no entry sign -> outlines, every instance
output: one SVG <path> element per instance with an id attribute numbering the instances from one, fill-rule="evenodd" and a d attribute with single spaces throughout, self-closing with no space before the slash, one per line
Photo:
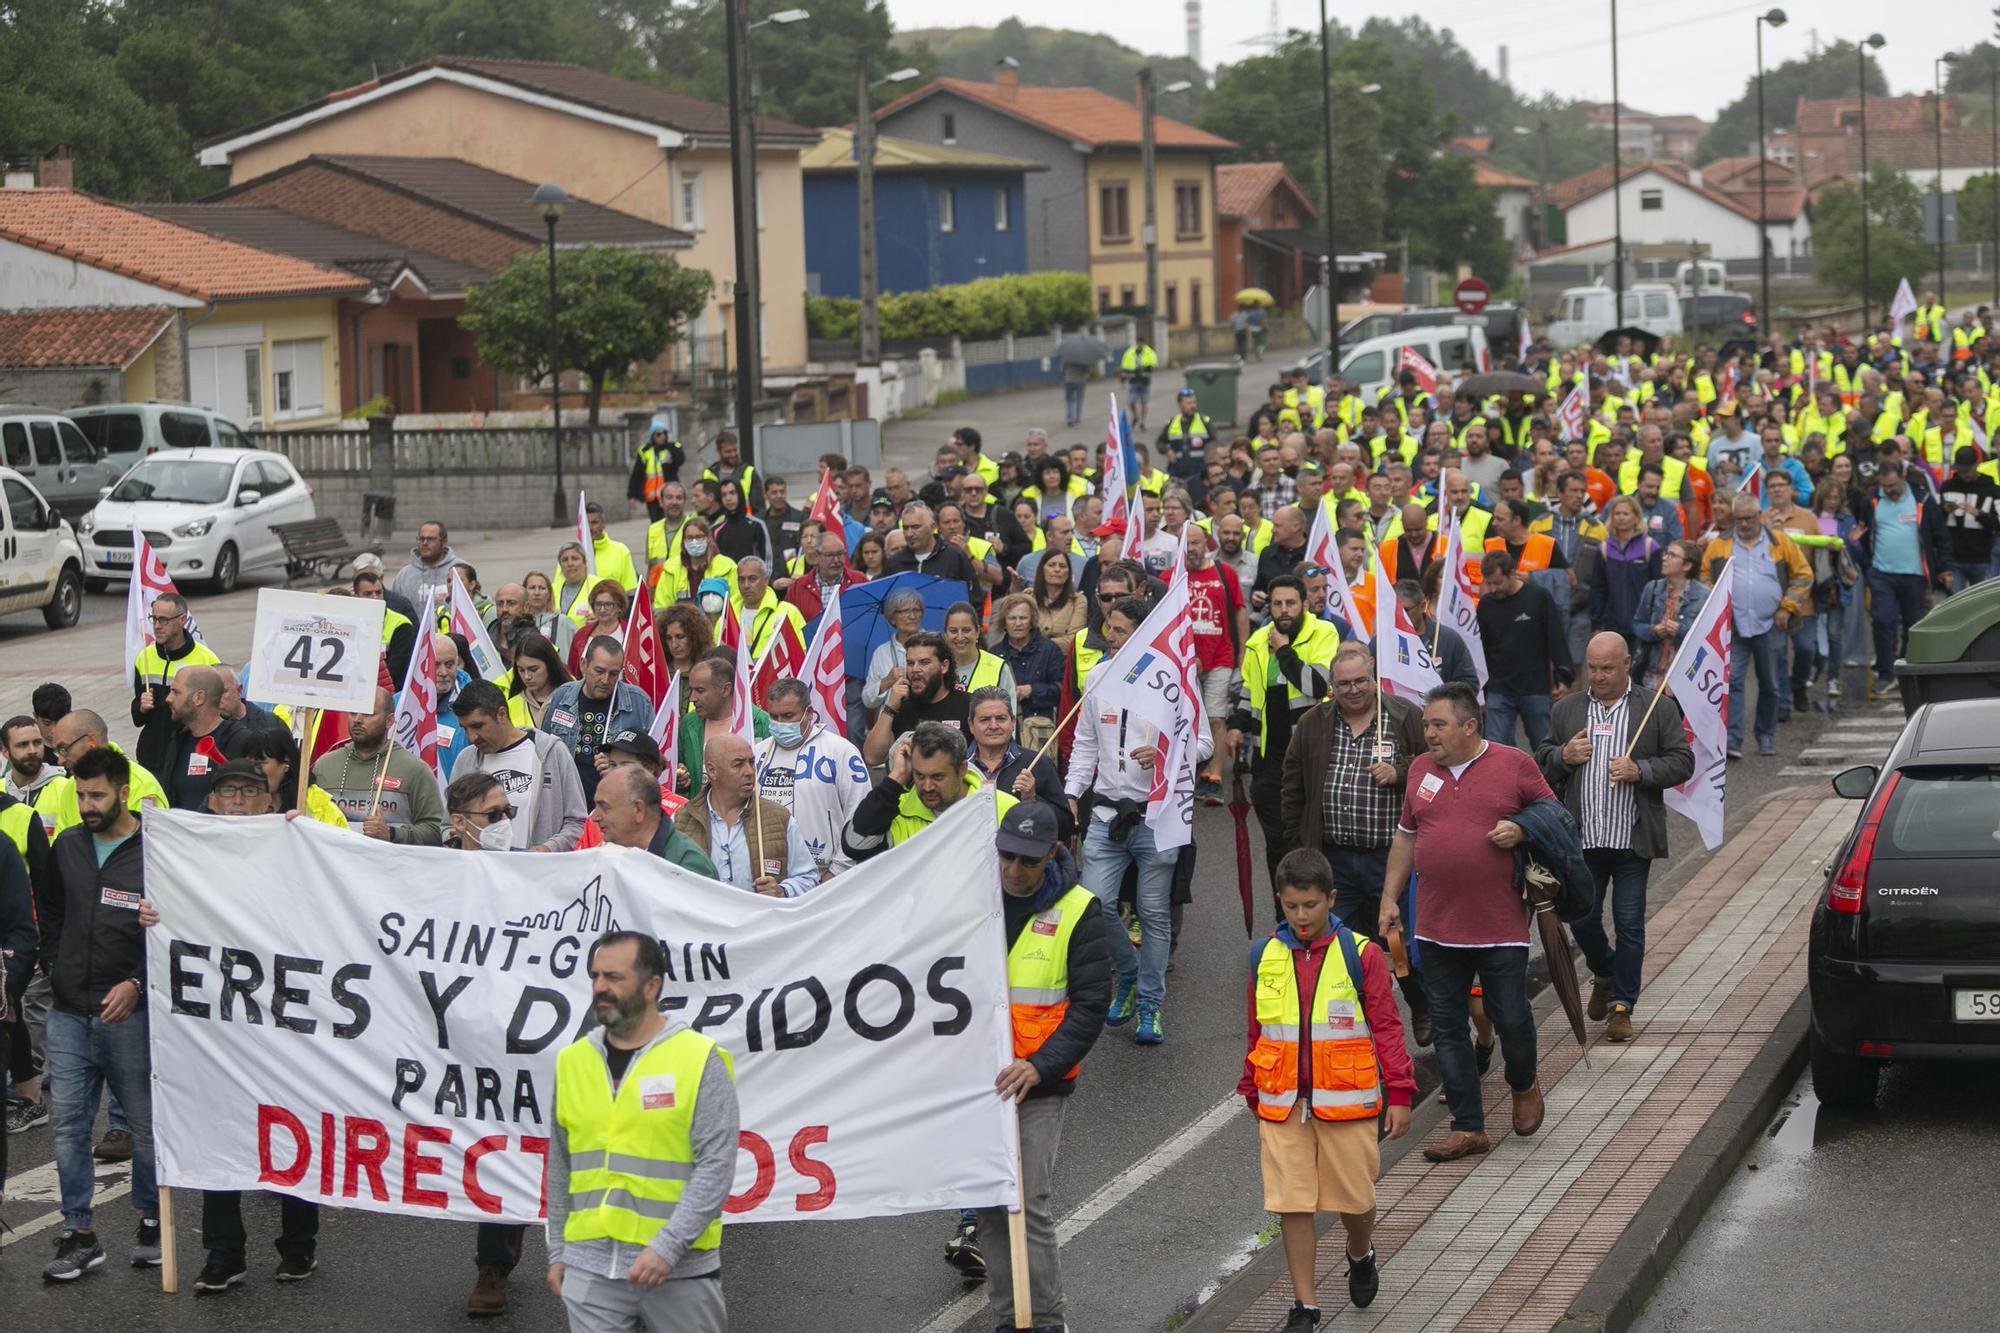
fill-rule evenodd
<path id="1" fill-rule="evenodd" d="M 1483 310 L 1490 298 L 1490 288 L 1484 280 L 1473 275 L 1459 281 L 1453 291 L 1453 300 L 1457 309 L 1464 314 L 1476 314 Z"/>

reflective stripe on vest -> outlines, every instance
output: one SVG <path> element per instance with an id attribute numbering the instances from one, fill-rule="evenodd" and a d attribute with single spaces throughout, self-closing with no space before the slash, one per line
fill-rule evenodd
<path id="1" fill-rule="evenodd" d="M 1299 1099 L 1300 1042 L 1309 1037 L 1312 1085 L 1309 1102 L 1314 1118 L 1331 1121 L 1368 1119 L 1380 1113 L 1381 1085 L 1371 1034 L 1361 996 L 1360 978 L 1349 975 L 1346 944 L 1352 941 L 1357 968 L 1361 950 L 1374 947 L 1369 941 L 1350 936 L 1336 941 L 1324 952 L 1309 1013 L 1316 1018 L 1311 1033 L 1302 1033 L 1297 1021 L 1301 1013 L 1292 949 L 1276 936 L 1266 941 L 1256 961 L 1254 981 L 1255 1011 L 1261 1034 L 1250 1055 L 1257 1092 L 1259 1118 L 1274 1121 L 1287 1120 Z"/>
<path id="2" fill-rule="evenodd" d="M 570 1207 L 563 1238 L 571 1243 L 603 1238 L 634 1245 L 646 1245 L 673 1215 L 693 1166 L 692 1124 L 699 1088 L 711 1052 L 718 1052 L 733 1074 L 733 1063 L 726 1049 L 691 1029 L 682 1029 L 658 1042 L 631 1062 L 614 1095 L 604 1055 L 590 1039 L 580 1039 L 558 1056 L 556 1110 L 570 1143 Z M 718 1249 L 723 1225 L 719 1216 L 690 1245 L 697 1252 Z"/>
<path id="3" fill-rule="evenodd" d="M 1079 885 L 1065 892 L 1052 907 L 1030 919 L 1009 950 L 1007 964 L 1014 1057 L 1021 1060 L 1032 1056 L 1060 1026 L 1068 1007 L 1067 957 L 1071 937 L 1084 911 L 1095 898 Z M 1064 1080 L 1074 1078 L 1081 1064 L 1072 1067 L 1061 1076 Z"/>

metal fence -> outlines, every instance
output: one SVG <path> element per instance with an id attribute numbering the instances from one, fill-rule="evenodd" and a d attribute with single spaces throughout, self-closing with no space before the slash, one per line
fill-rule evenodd
<path id="1" fill-rule="evenodd" d="M 395 473 L 403 475 L 439 475 L 473 477 L 494 474 L 552 474 L 554 466 L 551 431 L 545 427 L 505 427 L 501 428 L 397 431 L 392 435 Z M 363 430 L 249 432 L 254 445 L 286 455 L 306 477 L 368 474 L 371 470 L 371 433 Z M 625 428 L 615 426 L 564 428 L 564 466 L 579 471 L 622 468 L 629 463 L 632 445 Z"/>

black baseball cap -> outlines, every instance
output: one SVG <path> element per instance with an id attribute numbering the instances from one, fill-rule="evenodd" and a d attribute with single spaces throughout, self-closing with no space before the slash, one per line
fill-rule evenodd
<path id="1" fill-rule="evenodd" d="M 631 755 L 639 760 L 654 763 L 661 763 L 662 757 L 657 743 L 648 733 L 634 729 L 624 729 L 608 738 L 601 747 L 607 751 L 616 751 Z"/>
<path id="2" fill-rule="evenodd" d="M 269 791 L 268 781 L 261 767 L 254 761 L 246 759 L 234 759 L 224 763 L 216 769 L 210 780 L 211 791 L 223 785 L 240 781 L 250 783 Z"/>
<path id="3" fill-rule="evenodd" d="M 1017 803 L 1001 816 L 994 844 L 999 852 L 1039 858 L 1047 855 L 1057 842 L 1058 820 L 1053 809 L 1044 802 L 1031 800 Z"/>

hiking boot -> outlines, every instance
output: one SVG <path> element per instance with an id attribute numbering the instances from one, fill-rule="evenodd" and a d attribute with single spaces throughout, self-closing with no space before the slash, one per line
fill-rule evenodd
<path id="1" fill-rule="evenodd" d="M 1419 1048 L 1431 1046 L 1434 1040 L 1434 1026 L 1427 1010 L 1413 1013 L 1411 1017 L 1410 1038 L 1413 1045 Z"/>
<path id="2" fill-rule="evenodd" d="M 1311 1330 L 1317 1327 L 1321 1319 L 1321 1312 L 1317 1307 L 1307 1306 L 1295 1301 L 1286 1323 L 1283 1327 L 1284 1333 L 1292 1333 L 1296 1330 Z"/>
<path id="3" fill-rule="evenodd" d="M 46 1099 L 9 1100 L 6 1111 L 6 1132 L 10 1135 L 18 1135 L 49 1124 L 51 1120 L 51 1113 Z"/>
<path id="4" fill-rule="evenodd" d="M 317 1271 L 317 1262 L 315 1257 L 294 1255 L 281 1257 L 274 1274 L 275 1280 L 282 1283 L 293 1283 L 303 1281 L 311 1277 Z"/>
<path id="5" fill-rule="evenodd" d="M 1139 1006 L 1139 1017 L 1134 1039 L 1136 1044 L 1152 1046 L 1163 1044 L 1165 1040 L 1164 1031 L 1159 1007 L 1155 1005 L 1143 1005 Z"/>
<path id="6" fill-rule="evenodd" d="M 1617 1043 L 1630 1042 L 1634 1035 L 1630 1006 L 1623 1004 L 1612 1005 L 1605 1030 L 1606 1041 Z"/>
<path id="7" fill-rule="evenodd" d="M 1358 1309 L 1366 1309 L 1375 1298 L 1379 1289 L 1379 1274 L 1373 1247 L 1366 1255 L 1360 1258 L 1347 1256 L 1348 1270 L 1348 1287 L 1351 1304 Z"/>
<path id="8" fill-rule="evenodd" d="M 945 1249 L 945 1260 L 969 1280 L 983 1280 L 987 1274 L 987 1265 L 978 1242 L 976 1223 L 962 1223 L 955 1230 Z"/>
<path id="9" fill-rule="evenodd" d="M 247 1275 L 247 1266 L 242 1255 L 211 1251 L 203 1268 L 193 1284 L 194 1291 L 198 1294 L 221 1293 L 243 1282 Z"/>
<path id="10" fill-rule="evenodd" d="M 1545 1105 L 1542 1093 L 1538 1085 L 1524 1091 L 1513 1092 L 1513 1126 L 1515 1134 L 1525 1137 L 1534 1135 L 1542 1125 L 1545 1117 Z"/>
<path id="11" fill-rule="evenodd" d="M 1423 1154 L 1427 1160 L 1439 1163 L 1454 1161 L 1469 1155 L 1483 1154 L 1491 1150 L 1491 1141 L 1483 1131 L 1453 1131 L 1440 1143 L 1424 1149 Z"/>
<path id="12" fill-rule="evenodd" d="M 1593 978 L 1591 993 L 1585 1010 L 1586 1016 L 1590 1021 L 1603 1021 L 1607 1015 L 1610 995 L 1610 983 L 1603 979 Z"/>
<path id="13" fill-rule="evenodd" d="M 478 1268 L 476 1283 L 466 1303 L 466 1315 L 477 1318 L 496 1316 L 506 1312 L 509 1304 L 505 1277 L 498 1268 L 483 1265 Z"/>
<path id="14" fill-rule="evenodd" d="M 1136 978 L 1121 981 L 1107 1012 L 1105 1022 L 1107 1026 L 1118 1027 L 1130 1022 L 1134 1015 L 1136 1004 Z"/>
<path id="15" fill-rule="evenodd" d="M 95 1147 L 93 1155 L 96 1160 L 102 1162 L 130 1161 L 133 1154 L 131 1135 L 126 1130 L 110 1129 Z"/>
<path id="16" fill-rule="evenodd" d="M 141 1219 L 129 1258 L 133 1267 L 159 1267 L 162 1263 L 161 1229 L 158 1219 Z"/>
<path id="17" fill-rule="evenodd" d="M 106 1256 L 93 1231 L 65 1230 L 56 1240 L 56 1256 L 43 1270 L 44 1281 L 54 1283 L 73 1282 L 85 1274 L 103 1266 L 106 1261 Z"/>
<path id="18" fill-rule="evenodd" d="M 1757 752 L 1760 757 L 1771 757 L 1776 755 L 1777 749 L 1774 736 L 1760 736 L 1757 742 Z"/>

